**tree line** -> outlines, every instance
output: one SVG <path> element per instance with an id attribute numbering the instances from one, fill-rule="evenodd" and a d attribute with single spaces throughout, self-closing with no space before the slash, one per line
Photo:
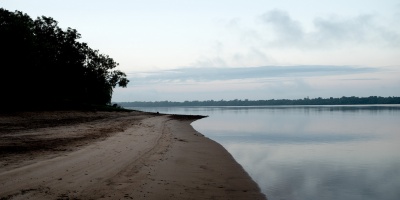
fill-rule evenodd
<path id="1" fill-rule="evenodd" d="M 374 104 L 400 104 L 400 97 L 382 97 L 378 96 L 362 97 L 348 97 L 342 96 L 344 97 L 336 98 L 331 97 L 329 98 L 307 98 L 291 100 L 289 99 L 281 99 L 259 100 L 237 100 L 239 99 L 231 100 L 224 100 L 216 101 L 212 100 L 202 101 L 187 101 L 181 102 L 165 101 L 145 102 L 141 101 L 129 102 L 119 102 L 118 105 L 125 107 L 166 107 L 189 106 L 264 106 L 287 105 L 351 105 Z"/>
<path id="2" fill-rule="evenodd" d="M 0 69 L 1 73 L 0 84 L 1 99 L 0 108 L 4 109 L 16 106 L 21 107 L 59 107 L 71 105 L 92 104 L 103 105 L 110 104 L 113 90 L 116 86 L 126 87 L 129 81 L 124 72 L 114 69 L 119 65 L 111 57 L 89 47 L 87 43 L 77 41 L 82 37 L 76 30 L 71 28 L 64 30 L 59 27 L 57 21 L 50 17 L 41 16 L 34 20 L 24 13 L 19 11 L 13 12 L 0 8 Z"/>

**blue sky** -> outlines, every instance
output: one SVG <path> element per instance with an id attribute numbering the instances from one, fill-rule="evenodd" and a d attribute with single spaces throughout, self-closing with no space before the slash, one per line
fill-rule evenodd
<path id="1" fill-rule="evenodd" d="M 131 81 L 128 88 L 118 88 L 114 90 L 113 101 L 147 101 L 170 100 L 174 101 L 195 100 L 297 98 L 314 97 L 369 96 L 400 96 L 400 18 L 400 2 L 393 0 L 338 0 L 334 1 L 320 0 L 283 0 L 279 1 L 265 0 L 202 0 L 117 0 L 113 1 L 91 0 L 72 0 L 68 1 L 52 0 L 0 0 L 0 6 L 9 10 L 20 10 L 35 18 L 39 16 L 50 16 L 57 20 L 61 28 L 74 27 L 82 36 L 81 42 L 87 42 L 91 47 L 111 56 L 120 64 L 118 68 L 127 73 Z"/>

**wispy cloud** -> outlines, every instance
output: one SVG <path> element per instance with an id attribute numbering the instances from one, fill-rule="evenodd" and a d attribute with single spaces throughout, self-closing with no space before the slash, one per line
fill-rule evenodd
<path id="1" fill-rule="evenodd" d="M 381 70 L 376 68 L 343 66 L 321 66 L 313 65 L 311 66 L 270 66 L 238 68 L 185 68 L 170 70 L 165 70 L 156 72 L 137 74 L 138 75 L 132 74 L 131 77 L 133 82 L 145 82 L 150 83 L 169 82 L 174 83 L 192 81 L 199 81 L 203 82 L 210 81 L 243 80 L 250 79 L 271 78 L 292 77 L 300 78 L 301 77 L 315 77 L 324 76 L 345 75 L 360 74 Z"/>
<path id="2" fill-rule="evenodd" d="M 272 10 L 260 16 L 265 25 L 271 27 L 274 32 L 275 39 L 269 40 L 269 44 L 290 46 L 293 47 L 300 46 L 304 48 L 321 48 L 334 47 L 346 44 L 355 44 L 363 46 L 368 45 L 392 47 L 400 48 L 400 33 L 397 27 L 389 27 L 383 24 L 382 25 L 382 20 L 378 20 L 379 16 L 371 14 L 363 14 L 348 18 L 331 16 L 329 17 L 319 17 L 314 19 L 313 24 L 313 30 L 307 32 L 303 27 L 304 25 L 294 19 L 286 12 L 282 10 Z"/>
<path id="3" fill-rule="evenodd" d="M 314 97 L 368 96 L 398 96 L 400 91 L 398 87 L 400 81 L 397 75 L 399 71 L 399 67 L 370 67 L 336 66 L 299 65 L 295 66 L 268 66 L 248 68 L 188 68 L 128 74 L 128 77 L 131 81 L 128 87 L 123 89 L 116 88 L 114 101 L 123 101 L 122 99 L 150 101 L 167 100 L 182 101 L 186 100 L 235 99 L 260 99 L 283 98 L 295 99 L 309 96 Z"/>
<path id="4" fill-rule="evenodd" d="M 400 15 L 393 14 L 384 16 L 380 13 L 357 13 L 345 16 L 330 14 L 315 16 L 307 20 L 281 9 L 274 9 L 255 16 L 251 22 L 238 18 L 228 19 L 221 23 L 221 32 L 224 36 L 217 39 L 210 45 L 209 51 L 200 56 L 189 66 L 200 67 L 242 67 L 273 65 L 302 65 L 317 64 L 340 65 L 367 65 L 371 66 L 394 65 L 399 62 L 400 42 L 400 27 L 396 25 L 400 18 Z"/>
<path id="5" fill-rule="evenodd" d="M 291 18 L 287 12 L 280 10 L 272 10 L 262 15 L 261 18 L 264 23 L 273 27 L 273 29 L 278 37 L 276 40 L 280 42 L 291 43 L 291 44 L 296 43 L 302 41 L 305 33 L 300 23 L 301 22 L 296 21 Z"/>

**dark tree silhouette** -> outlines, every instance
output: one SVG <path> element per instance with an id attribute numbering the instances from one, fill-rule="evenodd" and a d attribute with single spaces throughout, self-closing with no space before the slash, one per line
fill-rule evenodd
<path id="1" fill-rule="evenodd" d="M 49 17 L 40 17 L 33 21 L 27 14 L 18 11 L 10 12 L 0 7 L 0 69 L 1 73 L 0 84 L 1 95 L 0 108 L 7 108 L 11 106 L 56 107 L 68 105 L 89 104 L 110 104 L 113 90 L 116 86 L 126 87 L 129 81 L 125 73 L 113 69 L 119 65 L 110 57 L 90 48 L 86 43 L 79 42 L 81 35 L 74 29 L 69 28 L 65 31 L 60 28 L 57 21 Z"/>

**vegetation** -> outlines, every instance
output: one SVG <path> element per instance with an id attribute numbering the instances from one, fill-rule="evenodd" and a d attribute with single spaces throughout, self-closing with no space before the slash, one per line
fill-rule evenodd
<path id="1" fill-rule="evenodd" d="M 174 102 L 168 101 L 146 102 L 123 102 L 117 103 L 121 106 L 126 107 L 163 107 L 186 106 L 264 106 L 287 105 L 349 105 L 372 104 L 400 104 L 400 97 L 379 97 L 375 96 L 365 97 L 353 97 L 329 98 L 321 98 L 321 97 L 312 99 L 308 98 L 293 100 L 286 99 L 282 99 L 258 100 L 238 100 L 238 99 L 226 101 L 224 100 L 216 101 L 212 100 L 204 101 L 194 101 Z"/>
<path id="2" fill-rule="evenodd" d="M 24 107 L 28 108 L 35 107 L 73 107 L 79 105 L 110 105 L 113 89 L 117 86 L 126 87 L 129 82 L 125 73 L 118 70 L 112 70 L 119 65 L 110 57 L 90 48 L 87 44 L 78 41 L 82 36 L 74 29 L 70 28 L 63 30 L 58 26 L 58 22 L 49 17 L 38 17 L 35 21 L 27 15 L 19 11 L 11 12 L 0 7 L 0 53 L 1 57 L 0 64 L 1 75 L 0 82 L 0 89 L 1 93 L 0 108 L 5 109 L 15 107 Z"/>

